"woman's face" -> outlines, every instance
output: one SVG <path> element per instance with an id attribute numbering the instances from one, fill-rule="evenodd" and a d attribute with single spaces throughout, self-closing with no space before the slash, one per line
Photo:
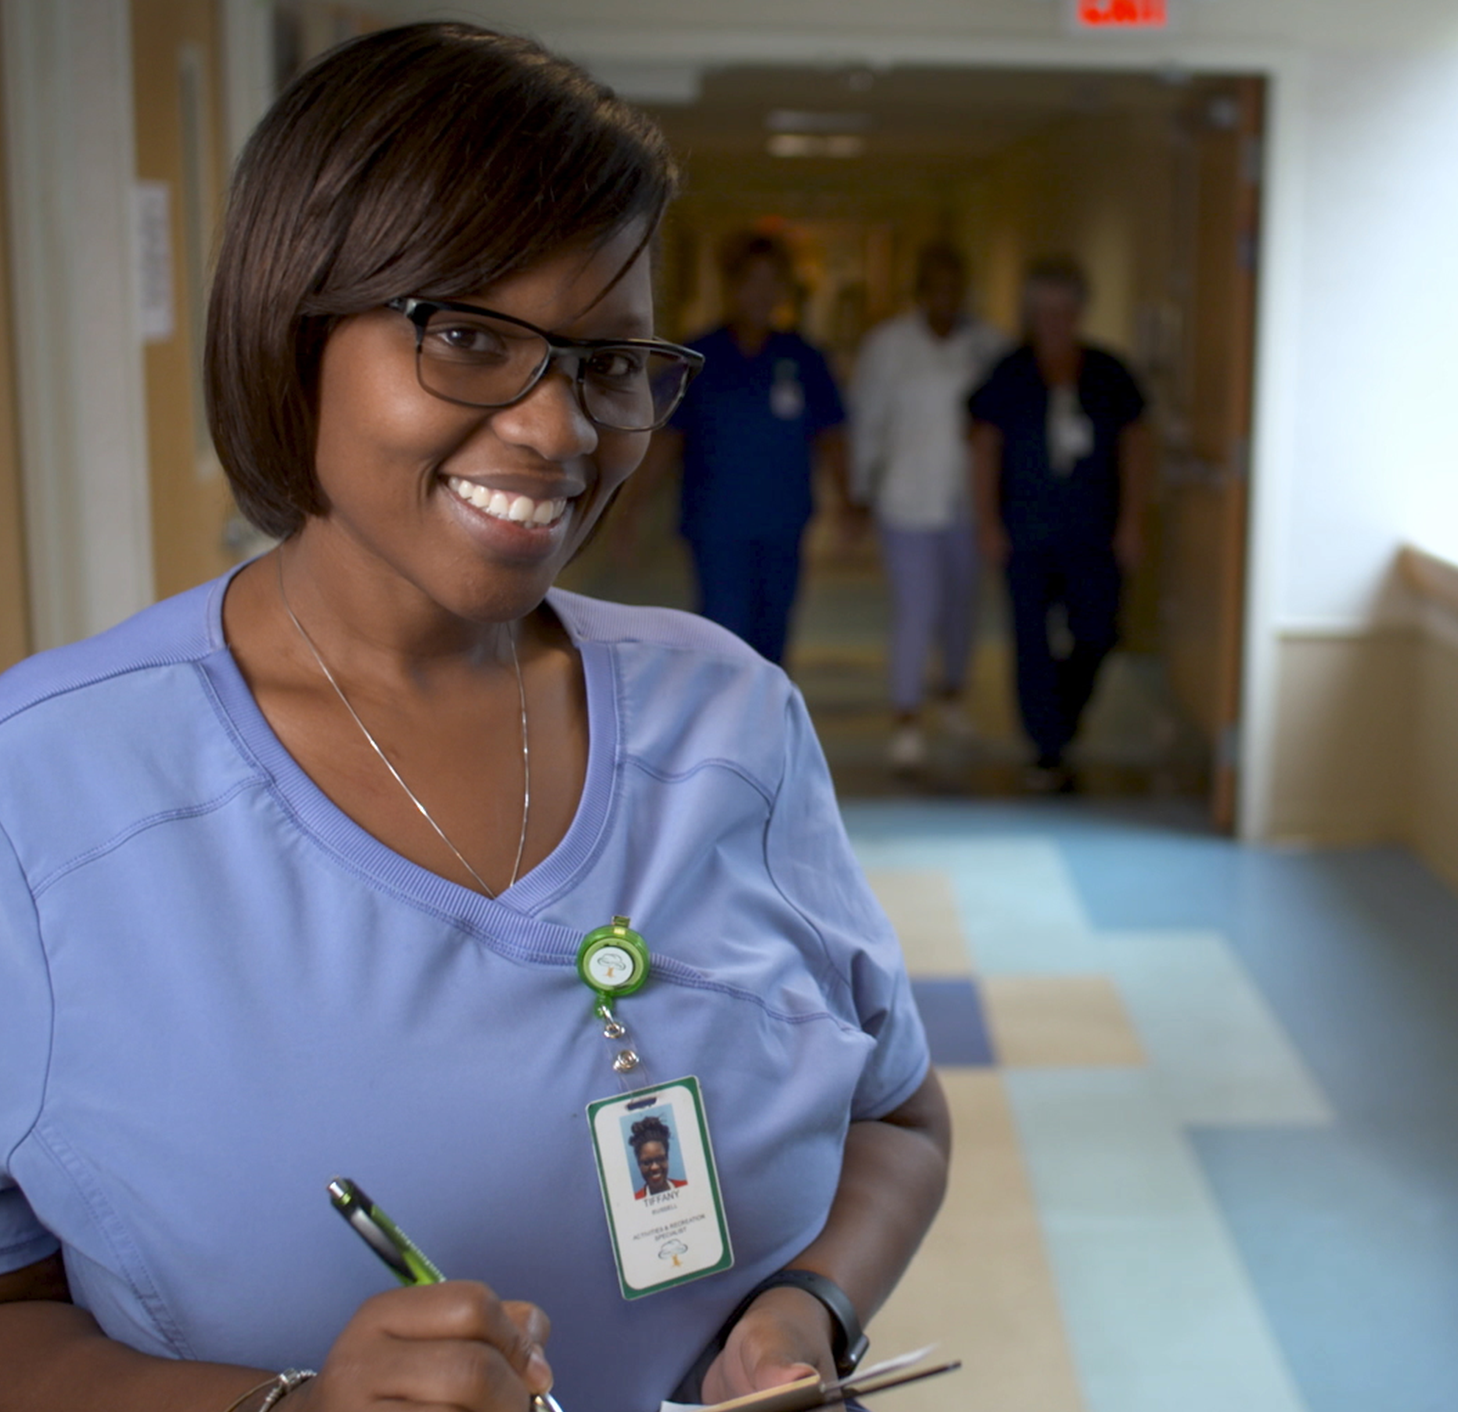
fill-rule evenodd
<path id="1" fill-rule="evenodd" d="M 402 313 L 381 309 L 348 319 L 330 336 L 321 363 L 316 468 L 329 508 L 303 530 L 344 556 L 346 566 L 394 589 L 422 596 L 458 616 L 479 622 L 509 622 L 533 610 L 646 450 L 649 434 L 606 431 L 589 422 L 576 400 L 570 367 L 556 363 L 526 398 L 506 409 L 478 410 L 442 401 L 418 385 L 415 364 L 415 329 Z M 642 240 L 643 228 L 634 225 L 595 251 L 573 246 L 466 299 L 571 338 L 640 337 L 653 333 L 649 257 L 641 252 L 616 284 L 607 289 Z"/>
<path id="2" fill-rule="evenodd" d="M 648 1192 L 652 1194 L 660 1194 L 669 1188 L 668 1172 L 668 1155 L 666 1145 L 660 1141 L 643 1142 L 637 1151 L 637 1161 Z"/>

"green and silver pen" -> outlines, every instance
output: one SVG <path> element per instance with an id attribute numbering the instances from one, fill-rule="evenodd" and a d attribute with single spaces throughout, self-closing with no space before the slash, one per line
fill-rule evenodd
<path id="1" fill-rule="evenodd" d="M 425 1285 L 443 1281 L 445 1277 L 439 1269 L 357 1184 L 346 1178 L 335 1178 L 327 1184 L 331 1203 L 403 1285 Z M 532 1402 L 534 1412 L 562 1412 L 560 1407 L 550 1393 L 534 1395 Z"/>

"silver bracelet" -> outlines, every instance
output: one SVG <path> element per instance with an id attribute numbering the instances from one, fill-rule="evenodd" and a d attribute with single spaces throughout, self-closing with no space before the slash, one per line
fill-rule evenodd
<path id="1" fill-rule="evenodd" d="M 291 1392 L 305 1382 L 317 1377 L 317 1373 L 313 1370 L 289 1368 L 279 1373 L 272 1386 L 258 1406 L 255 1412 L 269 1412 Z"/>

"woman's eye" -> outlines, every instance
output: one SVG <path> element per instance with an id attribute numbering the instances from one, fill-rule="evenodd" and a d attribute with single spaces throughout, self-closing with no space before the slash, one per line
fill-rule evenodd
<path id="1" fill-rule="evenodd" d="M 597 352 L 589 362 L 589 376 L 606 381 L 621 381 L 631 379 L 641 375 L 645 364 L 644 356 L 635 350 L 627 349 L 608 349 Z"/>
<path id="2" fill-rule="evenodd" d="M 456 357 L 489 358 L 504 356 L 505 352 L 503 340 L 495 330 L 471 323 L 430 325 L 427 341 L 429 348 L 442 355 Z"/>

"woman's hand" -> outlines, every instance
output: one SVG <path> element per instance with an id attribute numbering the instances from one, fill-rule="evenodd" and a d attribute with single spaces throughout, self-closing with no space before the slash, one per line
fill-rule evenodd
<path id="1" fill-rule="evenodd" d="M 797 1288 L 782 1286 L 765 1291 L 749 1308 L 733 1328 L 723 1349 L 704 1375 L 701 1396 L 703 1403 L 711 1404 L 756 1391 L 783 1385 L 814 1373 L 826 1379 L 835 1377 L 831 1345 L 831 1320 L 826 1308 L 813 1296 Z"/>
<path id="2" fill-rule="evenodd" d="M 533 1304 L 500 1301 L 483 1283 L 453 1280 L 434 1285 L 393 1290 L 364 1301 L 336 1340 L 318 1376 L 288 1396 L 289 1412 L 364 1412 L 384 1405 L 399 1412 L 414 1404 L 462 1412 L 525 1412 L 532 1394 L 549 1391 L 553 1378 L 542 1349 L 550 1328 L 546 1315 Z"/>

